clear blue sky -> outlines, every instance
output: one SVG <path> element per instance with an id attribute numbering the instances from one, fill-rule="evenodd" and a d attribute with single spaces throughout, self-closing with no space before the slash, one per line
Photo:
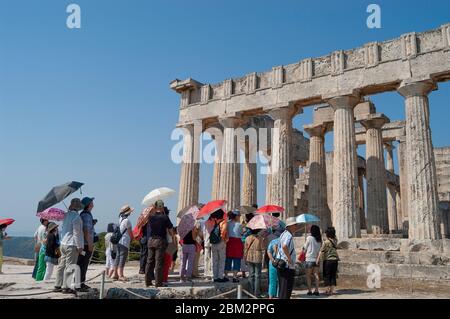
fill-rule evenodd
<path id="1" fill-rule="evenodd" d="M 304 58 L 324 55 L 339 49 L 350 49 L 371 41 L 380 41 L 397 37 L 402 33 L 432 29 L 450 21 L 450 0 L 418 1 L 377 1 L 373 0 L 321 1 L 194 0 L 190 1 L 142 0 L 113 1 L 99 0 L 44 0 L 38 1 L 0 0 L 0 217 L 13 217 L 18 221 L 8 232 L 14 235 L 31 235 L 37 225 L 35 214 L 37 203 L 52 186 L 71 180 L 85 181 L 84 194 L 97 197 L 94 213 L 100 221 L 98 230 L 102 231 L 108 222 L 115 221 L 119 207 L 128 202 L 140 211 L 140 200 L 152 188 L 166 186 L 178 189 L 180 167 L 171 162 L 170 152 L 174 142 L 169 138 L 178 118 L 179 96 L 169 89 L 168 83 L 175 78 L 192 77 L 200 81 L 213 83 L 255 71 L 269 70 L 272 66 L 292 63 Z M 431 121 L 434 146 L 449 146 L 450 88 L 449 83 L 440 85 L 440 90 L 431 94 Z M 404 119 L 403 99 L 395 93 L 372 97 L 378 109 L 394 119 Z M 72 31 L 66 27 L 66 6 L 72 2 L 80 4 L 82 12 L 82 29 Z M 382 10 L 382 29 L 368 29 L 366 25 L 366 8 L 369 3 L 378 3 Z M 201 174 L 201 201 L 209 200 L 212 166 L 203 164 Z M 294 119 L 298 129 L 311 121 L 311 109 Z M 264 193 L 264 183 L 260 177 L 259 197 L 262 203 Z M 176 198 L 167 202 L 172 210 L 176 211 Z M 327 135 L 327 148 L 331 149 L 332 137 Z"/>

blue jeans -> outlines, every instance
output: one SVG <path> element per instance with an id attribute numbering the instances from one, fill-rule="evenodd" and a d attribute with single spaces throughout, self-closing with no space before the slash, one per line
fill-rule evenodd
<path id="1" fill-rule="evenodd" d="M 249 271 L 250 284 L 251 286 L 252 292 L 255 296 L 259 296 L 260 294 L 261 279 L 262 263 L 255 263 L 247 262 L 247 264 Z"/>
<path id="2" fill-rule="evenodd" d="M 240 271 L 241 267 L 241 259 L 239 258 L 229 258 L 227 257 L 225 261 L 225 270 L 228 271 Z"/>

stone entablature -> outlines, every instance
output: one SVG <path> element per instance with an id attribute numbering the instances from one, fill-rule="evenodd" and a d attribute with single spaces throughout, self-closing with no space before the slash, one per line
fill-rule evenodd
<path id="1" fill-rule="evenodd" d="M 382 137 L 384 143 L 388 142 L 397 141 L 405 137 L 406 132 L 405 131 L 405 121 L 395 121 L 388 123 L 384 124 L 382 128 Z M 355 128 L 356 142 L 358 145 L 366 143 L 366 128 L 362 126 Z"/>
<path id="2" fill-rule="evenodd" d="M 227 80 L 217 84 L 203 84 L 191 79 L 183 81 L 176 80 L 171 83 L 171 88 L 182 94 L 179 124 L 189 123 L 195 119 L 213 118 L 226 114 L 240 112 L 265 113 L 264 109 L 269 109 L 284 105 L 296 104 L 306 106 L 326 102 L 330 97 L 352 94 L 356 91 L 364 95 L 396 90 L 402 81 L 412 79 L 418 80 L 431 79 L 437 81 L 445 81 L 450 79 L 449 23 L 440 28 L 420 33 L 408 33 L 396 39 L 377 43 L 370 43 L 356 49 L 336 51 L 329 55 L 305 60 L 284 66 L 278 66 L 267 72 L 249 74 L 243 77 Z"/>

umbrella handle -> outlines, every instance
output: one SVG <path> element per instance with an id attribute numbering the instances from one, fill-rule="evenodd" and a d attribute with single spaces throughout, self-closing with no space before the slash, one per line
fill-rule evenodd
<path id="1" fill-rule="evenodd" d="M 64 199 L 62 202 L 68 211 L 68 208 L 64 201 Z"/>

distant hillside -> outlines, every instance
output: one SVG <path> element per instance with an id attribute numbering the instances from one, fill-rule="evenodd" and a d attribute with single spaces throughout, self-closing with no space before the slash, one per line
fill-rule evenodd
<path id="1" fill-rule="evenodd" d="M 35 244 L 34 242 L 34 238 L 30 237 L 13 237 L 10 239 L 4 241 L 4 255 L 10 257 L 33 259 L 34 257 L 34 248 Z"/>

